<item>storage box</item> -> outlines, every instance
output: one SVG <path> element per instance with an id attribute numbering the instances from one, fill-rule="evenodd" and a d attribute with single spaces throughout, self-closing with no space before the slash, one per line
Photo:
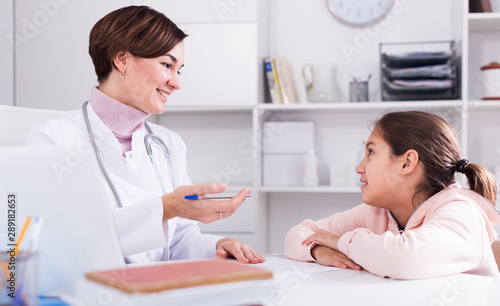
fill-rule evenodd
<path id="1" fill-rule="evenodd" d="M 262 130 L 262 136 L 261 141 L 263 154 L 306 154 L 310 148 L 314 148 L 314 122 L 288 122 L 284 121 L 282 122 L 264 122 Z"/>
<path id="2" fill-rule="evenodd" d="M 306 154 L 267 154 L 263 156 L 263 185 L 268 186 L 303 186 L 304 168 L 303 164 Z"/>
<path id="3" fill-rule="evenodd" d="M 302 186 L 304 174 L 304 159 L 307 153 L 311 148 L 315 148 L 314 143 L 314 122 L 264 122 L 262 130 L 262 184 L 266 186 Z"/>

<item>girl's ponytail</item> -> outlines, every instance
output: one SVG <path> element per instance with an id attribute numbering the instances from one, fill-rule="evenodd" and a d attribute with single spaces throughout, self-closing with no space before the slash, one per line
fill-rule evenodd
<path id="1" fill-rule="evenodd" d="M 496 180 L 493 174 L 488 171 L 481 166 L 470 162 L 465 159 L 461 159 L 457 164 L 456 171 L 464 174 L 467 178 L 469 186 L 469 189 L 474 191 L 480 194 L 490 201 L 494 206 L 496 202 L 497 191 L 497 187 Z"/>

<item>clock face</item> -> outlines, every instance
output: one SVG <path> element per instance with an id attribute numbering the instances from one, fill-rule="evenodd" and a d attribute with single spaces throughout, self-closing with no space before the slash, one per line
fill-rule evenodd
<path id="1" fill-rule="evenodd" d="M 384 16 L 390 11 L 394 0 L 327 0 L 328 5 L 333 15 L 340 19 L 342 21 L 352 25 L 366 25 L 376 21 Z"/>

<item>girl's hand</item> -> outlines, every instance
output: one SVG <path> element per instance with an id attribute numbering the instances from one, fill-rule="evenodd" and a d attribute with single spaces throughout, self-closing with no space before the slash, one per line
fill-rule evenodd
<path id="1" fill-rule="evenodd" d="M 319 264 L 327 266 L 332 266 L 344 269 L 349 268 L 356 270 L 362 270 L 362 267 L 357 264 L 341 252 L 322 245 L 315 245 L 311 250 L 311 254 L 316 260 Z"/>
<path id="2" fill-rule="evenodd" d="M 334 250 L 338 250 L 338 246 L 337 248 L 339 237 L 339 236 L 333 234 L 325 230 L 322 229 L 307 238 L 301 243 L 304 245 L 308 246 L 315 242 L 316 243 L 320 245 L 326 246 Z"/>
<path id="3" fill-rule="evenodd" d="M 251 263 L 255 264 L 264 262 L 265 258 L 251 247 L 247 245 L 230 238 L 223 238 L 218 241 L 216 247 L 217 248 L 216 255 L 217 257 L 222 259 L 229 258 L 233 257 L 242 263 Z"/>

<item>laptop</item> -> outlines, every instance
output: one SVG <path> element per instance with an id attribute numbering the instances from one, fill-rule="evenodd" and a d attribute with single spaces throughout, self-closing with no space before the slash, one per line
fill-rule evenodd
<path id="1" fill-rule="evenodd" d="M 15 198 L 15 221 L 16 239 L 18 239 L 28 215 L 32 219 L 18 251 L 26 250 L 30 241 L 30 231 L 34 226 L 36 216 L 43 216 L 43 221 L 37 245 L 38 261 L 37 267 L 39 295 L 74 295 L 76 281 L 84 278 L 85 273 L 90 271 L 124 267 L 125 264 L 116 230 L 99 180 L 97 163 L 92 155 L 80 156 L 77 152 L 53 147 L 0 147 L 0 198 L 2 209 L 0 224 L 0 248 L 4 251 L 7 244 L 7 217 L 5 213 L 8 199 Z"/>

